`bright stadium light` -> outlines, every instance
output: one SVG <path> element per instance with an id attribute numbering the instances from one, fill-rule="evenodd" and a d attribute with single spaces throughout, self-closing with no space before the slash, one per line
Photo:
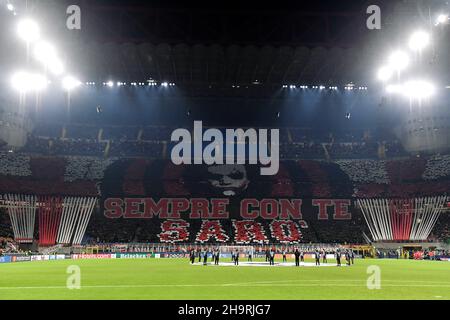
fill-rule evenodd
<path id="1" fill-rule="evenodd" d="M 40 30 L 38 24 L 34 21 L 30 19 L 25 19 L 21 21 L 20 21 L 18 25 L 18 33 L 19 37 L 28 43 L 34 42 L 38 40 L 40 37 Z"/>
<path id="2" fill-rule="evenodd" d="M 166 87 L 168 87 L 169 84 L 167 82 L 163 82 L 162 84 L 161 82 L 161 86 Z"/>
<path id="3" fill-rule="evenodd" d="M 81 85 L 81 82 L 77 79 L 71 76 L 66 76 L 62 81 L 62 85 L 65 90 L 70 91 Z"/>
<path id="4" fill-rule="evenodd" d="M 389 60 L 390 67 L 397 71 L 398 72 L 405 69 L 409 64 L 409 56 L 405 53 L 402 51 L 395 51 L 390 55 Z"/>
<path id="5" fill-rule="evenodd" d="M 14 6 L 10 3 L 7 4 L 7 8 L 9 11 L 13 11 L 14 10 Z"/>
<path id="6" fill-rule="evenodd" d="M 25 72 L 18 72 L 12 76 L 12 84 L 15 89 L 21 93 L 25 93 L 31 91 L 39 92 L 46 88 L 48 83 L 47 79 L 43 76 L 38 74 L 32 74 Z"/>
<path id="7" fill-rule="evenodd" d="M 385 67 L 380 68 L 377 74 L 378 81 L 379 80 L 384 82 L 387 81 L 392 77 L 393 71 L 390 67 L 385 66 Z"/>
<path id="8" fill-rule="evenodd" d="M 436 25 L 448 23 L 449 19 L 449 18 L 448 14 L 442 14 L 438 15 L 438 16 L 436 20 Z"/>
<path id="9" fill-rule="evenodd" d="M 114 82 L 113 81 L 109 81 L 105 84 L 109 87 L 113 87 L 114 86 Z"/>
<path id="10" fill-rule="evenodd" d="M 405 97 L 412 99 L 422 99 L 427 98 L 431 96 L 435 93 L 435 87 L 430 83 L 426 81 L 418 80 L 413 80 L 405 83 L 402 87 L 402 92 Z"/>
<path id="11" fill-rule="evenodd" d="M 430 41 L 430 36 L 427 32 L 421 31 L 415 31 L 411 36 L 409 40 L 409 48 L 414 51 L 420 51 L 422 50 L 429 45 Z"/>

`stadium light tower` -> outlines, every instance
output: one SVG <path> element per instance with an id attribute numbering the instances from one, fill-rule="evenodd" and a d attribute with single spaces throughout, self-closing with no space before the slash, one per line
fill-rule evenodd
<path id="1" fill-rule="evenodd" d="M 414 51 L 420 51 L 422 50 L 429 45 L 430 41 L 430 35 L 426 32 L 419 30 L 421 31 L 417 31 L 412 34 L 409 40 L 409 48 Z"/>
<path id="2" fill-rule="evenodd" d="M 31 43 L 37 41 L 40 37 L 40 30 L 38 24 L 34 21 L 30 19 L 24 19 L 19 22 L 18 27 L 18 34 L 20 38 L 28 43 Z"/>
<path id="3" fill-rule="evenodd" d="M 25 72 L 18 72 L 13 75 L 12 80 L 12 85 L 18 92 L 25 93 L 31 91 L 39 92 L 45 89 L 47 85 L 48 81 L 44 76 L 37 74 L 32 74 Z"/>

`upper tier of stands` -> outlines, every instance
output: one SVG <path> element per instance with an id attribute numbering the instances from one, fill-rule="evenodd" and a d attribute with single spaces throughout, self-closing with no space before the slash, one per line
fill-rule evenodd
<path id="1" fill-rule="evenodd" d="M 28 153 L 47 155 L 74 155 L 120 157 L 134 157 L 167 158 L 171 146 L 170 139 L 171 133 L 175 128 L 166 127 L 110 126 L 103 127 L 86 125 L 61 125 L 41 124 L 30 134 L 26 145 L 21 151 Z M 408 156 L 401 144 L 395 137 L 373 136 L 368 132 L 353 131 L 336 134 L 315 132 L 309 129 L 297 128 L 281 128 L 280 133 L 280 159 L 368 159 L 391 158 Z"/>

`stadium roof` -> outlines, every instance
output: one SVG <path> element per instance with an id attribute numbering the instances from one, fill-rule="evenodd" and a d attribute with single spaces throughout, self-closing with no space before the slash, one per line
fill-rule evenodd
<path id="1" fill-rule="evenodd" d="M 172 1 L 139 1 L 91 0 L 87 1 L 45 0 L 28 0 L 28 12 L 37 18 L 48 34 L 64 52 L 64 63 L 80 80 L 100 83 L 109 80 L 124 82 L 173 82 L 178 86 L 204 88 L 208 86 L 230 88 L 234 86 L 260 88 L 274 87 L 279 88 L 283 85 L 307 85 L 342 86 L 352 83 L 363 86 L 370 85 L 381 59 L 380 55 L 384 55 L 391 36 L 403 39 L 407 21 L 416 25 L 426 21 L 426 8 L 418 6 L 419 0 L 393 1 L 379 1 L 383 14 L 383 31 L 369 31 L 366 26 L 367 8 L 372 1 L 284 1 L 268 4 L 264 3 L 228 1 L 223 5 L 195 1 L 191 3 Z M 66 18 L 66 5 L 79 4 L 82 10 L 82 32 L 70 31 L 65 28 Z M 17 65 L 16 61 L 24 61 L 24 57 L 7 52 L 23 52 L 5 44 L 0 49 L 0 61 L 3 66 Z M 9 20 L 1 18 L 0 27 L 12 25 Z M 390 19 L 395 12 L 396 20 Z M 402 31 L 394 30 L 400 25 Z"/>
<path id="2" fill-rule="evenodd" d="M 205 45 L 201 44 L 193 45 L 182 44 L 172 45 L 165 43 L 157 45 L 146 43 L 137 44 L 129 43 L 119 44 L 115 43 L 101 44 L 93 43 L 81 48 L 76 53 L 75 64 L 87 80 L 100 81 L 111 78 L 123 81 L 145 81 L 149 80 L 174 82 L 178 85 L 188 84 L 195 85 L 207 84 L 212 85 L 226 85 L 230 87 L 234 85 L 270 85 L 279 86 L 283 84 L 311 84 L 323 85 L 346 84 L 351 81 L 356 81 L 355 76 L 361 73 L 356 68 L 363 58 L 356 49 L 330 48 L 319 47 L 311 48 L 301 46 L 297 47 L 285 46 L 280 47 L 268 46 L 259 47 L 251 45 L 246 46 L 232 45 L 228 46 L 218 45 Z M 78 60 L 85 62 L 77 64 Z"/>

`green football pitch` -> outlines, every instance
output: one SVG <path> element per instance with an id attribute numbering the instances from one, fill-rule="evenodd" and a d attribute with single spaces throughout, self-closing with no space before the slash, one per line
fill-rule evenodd
<path id="1" fill-rule="evenodd" d="M 204 266 L 190 265 L 187 259 L 150 259 L 146 260 L 128 259 L 111 260 L 77 260 L 41 261 L 20 263 L 0 264 L 0 299 L 165 299 L 173 300 L 218 299 L 248 299 L 252 300 L 271 299 L 430 299 L 438 300 L 450 299 L 450 263 L 433 261 L 391 260 L 356 260 L 352 267 L 284 267 Z M 67 289 L 69 266 L 79 266 L 81 289 Z M 368 289 L 367 280 L 372 274 L 368 272 L 368 266 L 379 266 L 381 280 L 379 289 Z"/>

